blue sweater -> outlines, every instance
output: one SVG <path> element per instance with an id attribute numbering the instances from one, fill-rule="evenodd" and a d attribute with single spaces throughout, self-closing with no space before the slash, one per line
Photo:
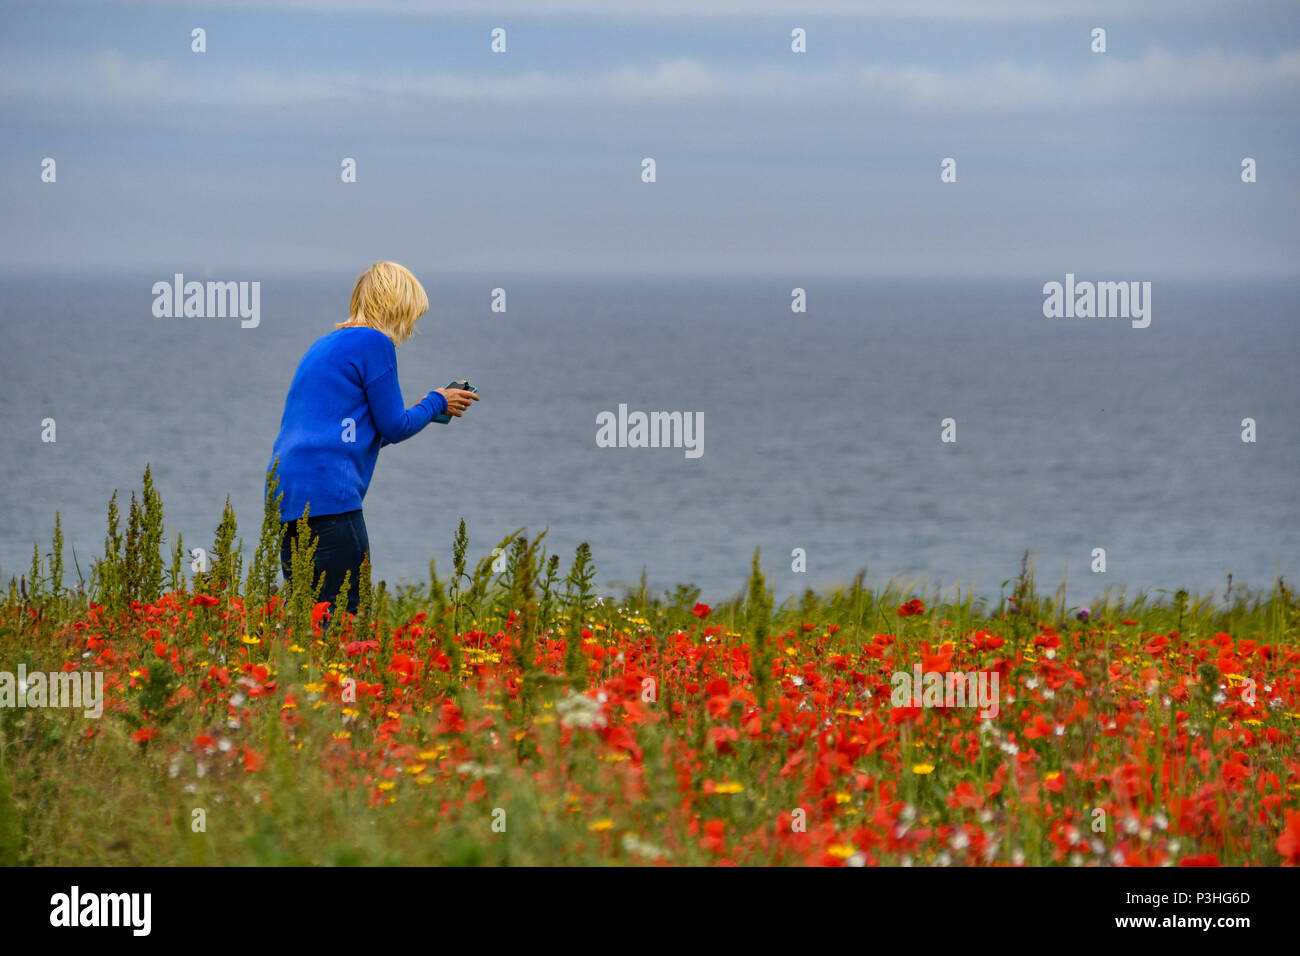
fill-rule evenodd
<path id="1" fill-rule="evenodd" d="M 284 492 L 279 514 L 282 521 L 297 520 L 310 501 L 310 516 L 337 514 L 360 509 L 382 445 L 403 441 L 421 431 L 432 419 L 446 411 L 446 399 L 433 390 L 416 405 L 405 409 L 397 376 L 395 345 L 387 335 L 373 328 L 349 327 L 335 330 L 313 342 L 298 365 L 287 396 L 280 429 L 267 471 L 279 455 L 278 490 Z"/>

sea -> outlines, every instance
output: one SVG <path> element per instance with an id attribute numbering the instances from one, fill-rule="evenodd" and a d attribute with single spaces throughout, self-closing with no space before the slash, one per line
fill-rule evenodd
<path id="1" fill-rule="evenodd" d="M 1239 281 L 1176 277 L 1152 281 L 1150 326 L 1136 329 L 1127 318 L 1047 318 L 1043 286 L 1063 274 L 975 280 L 765 276 L 464 276 L 418 269 L 432 305 L 397 353 L 406 403 L 456 379 L 469 379 L 482 396 L 464 417 L 383 449 L 364 504 L 375 576 L 392 586 L 426 582 L 431 558 L 446 576 L 457 523 L 466 520 L 475 559 L 518 529 L 541 534 L 566 569 L 579 542 L 591 544 L 601 591 L 615 597 L 642 579 L 658 593 L 689 582 L 715 602 L 743 590 L 755 550 L 778 598 L 843 584 L 864 568 L 871 583 L 893 582 L 946 593 L 958 586 L 995 600 L 1028 552 L 1040 590 L 1065 584 L 1070 604 L 1086 605 L 1104 592 L 1223 594 L 1227 583 L 1265 589 L 1300 572 L 1300 279 Z M 168 547 L 179 532 L 187 546 L 209 546 L 229 497 L 249 556 L 259 530 L 264 475 L 296 364 L 308 346 L 346 316 L 353 274 L 204 275 L 201 269 L 185 279 L 258 281 L 261 294 L 256 328 L 233 318 L 158 318 L 153 311 L 158 275 L 7 274 L 0 279 L 0 576 L 26 573 L 34 542 L 47 554 L 58 511 L 72 582 L 102 553 L 109 496 L 116 490 L 123 511 L 147 464 L 162 496 Z M 681 447 L 601 447 L 598 421 L 623 412 L 680 412 L 703 424 L 696 455 Z M 804 289 L 805 312 L 791 309 L 795 288 Z"/>

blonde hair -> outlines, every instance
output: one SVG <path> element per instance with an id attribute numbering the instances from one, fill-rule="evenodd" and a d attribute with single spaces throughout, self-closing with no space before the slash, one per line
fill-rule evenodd
<path id="1" fill-rule="evenodd" d="M 384 332 L 397 345 L 404 343 L 413 333 L 416 320 L 428 310 L 429 303 L 426 292 L 412 273 L 400 264 L 389 261 L 382 261 L 374 264 L 360 275 L 356 281 L 351 298 L 349 320 L 335 324 L 336 328 L 355 327 L 369 327 Z"/>

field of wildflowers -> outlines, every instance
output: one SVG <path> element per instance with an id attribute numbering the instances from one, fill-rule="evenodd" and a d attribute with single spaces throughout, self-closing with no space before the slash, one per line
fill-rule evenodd
<path id="1" fill-rule="evenodd" d="M 1300 603 L 1280 580 L 1266 593 L 1098 600 L 1085 610 L 1037 590 L 1027 565 L 994 606 L 969 594 L 852 584 L 775 606 L 755 558 L 746 592 L 708 607 L 689 585 L 659 597 L 642 588 L 615 600 L 595 595 L 593 558 L 583 545 L 566 572 L 541 537 L 513 534 L 475 565 L 462 522 L 448 575 L 391 593 L 362 570 L 359 613 L 330 622 L 305 573 L 278 587 L 278 525 L 270 498 L 247 574 L 228 503 L 204 568 L 189 576 L 190 555 L 179 536 L 165 559 L 162 505 L 148 472 L 122 529 L 114 496 L 105 551 L 85 581 L 66 586 L 60 532 L 0 603 L 0 671 L 103 673 L 103 716 L 34 701 L 31 685 L 12 685 L 0 713 L 0 863 L 51 865 L 418 864 L 487 865 L 1293 865 L 1300 861 Z M 923 671 L 997 673 L 998 713 L 896 700 L 894 674 Z"/>

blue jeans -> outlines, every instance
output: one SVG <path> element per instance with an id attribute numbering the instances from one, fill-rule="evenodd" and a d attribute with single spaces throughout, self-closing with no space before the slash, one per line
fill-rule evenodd
<path id="1" fill-rule="evenodd" d="M 346 572 L 351 572 L 347 602 L 348 612 L 355 614 L 357 610 L 361 564 L 369 550 L 368 536 L 361 509 L 340 514 L 316 516 L 309 516 L 308 525 L 311 536 L 317 539 L 314 561 L 314 578 L 318 579 L 323 571 L 326 577 L 319 600 L 329 602 L 332 610 Z M 291 581 L 291 564 L 292 548 L 297 536 L 297 521 L 281 523 L 281 565 L 286 584 Z"/>

